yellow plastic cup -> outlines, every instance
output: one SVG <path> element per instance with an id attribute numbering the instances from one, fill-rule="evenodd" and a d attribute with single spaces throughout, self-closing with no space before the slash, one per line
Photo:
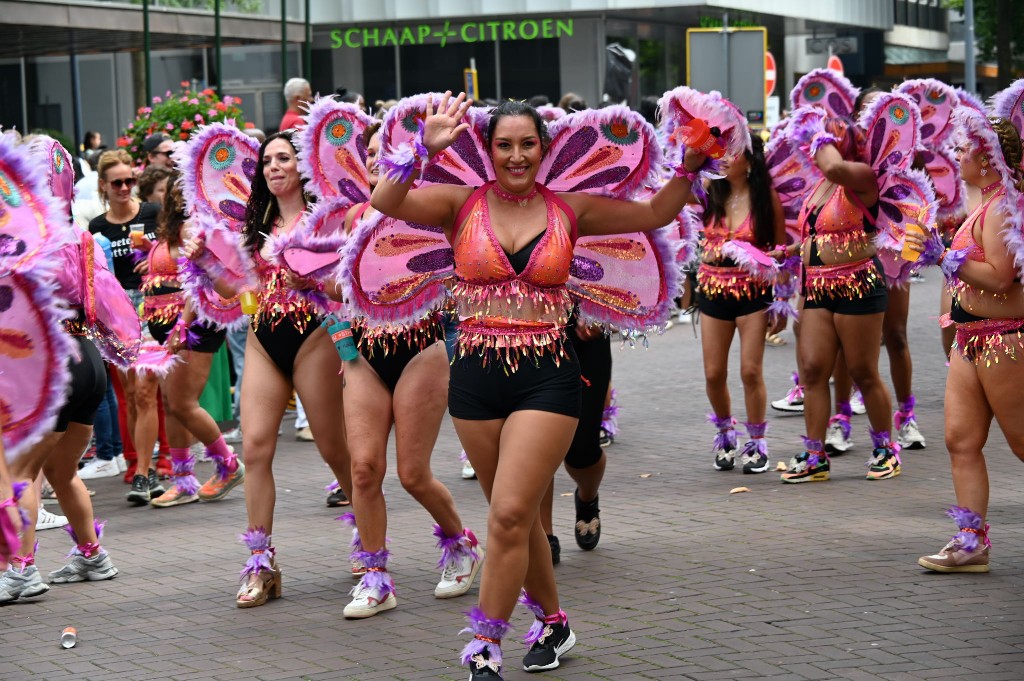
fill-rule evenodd
<path id="1" fill-rule="evenodd" d="M 901 256 L 902 259 L 910 262 L 916 262 L 919 258 L 921 254 L 920 252 L 911 248 L 905 239 L 902 247 Z M 924 238 L 926 233 L 923 227 L 912 223 L 907 225 L 905 230 L 907 234 L 914 232 Z"/>
<path id="2" fill-rule="evenodd" d="M 258 302 L 255 292 L 247 290 L 241 293 L 239 297 L 242 312 L 247 315 L 254 315 L 258 309 Z"/>

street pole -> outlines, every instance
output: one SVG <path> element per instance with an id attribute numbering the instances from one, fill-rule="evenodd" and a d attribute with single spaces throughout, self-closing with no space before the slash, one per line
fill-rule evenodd
<path id="1" fill-rule="evenodd" d="M 304 18 L 305 22 L 304 29 L 304 38 L 305 42 L 303 56 L 303 67 L 304 77 L 312 84 L 312 60 L 311 51 L 312 45 L 311 22 L 310 12 L 311 10 L 311 0 L 305 0 L 304 13 Z"/>
<path id="2" fill-rule="evenodd" d="M 223 96 L 222 87 L 222 46 L 221 23 L 221 0 L 214 0 L 215 20 L 215 71 L 214 86 L 219 97 Z"/>
<path id="3" fill-rule="evenodd" d="M 722 30 L 723 40 L 724 67 L 725 81 L 725 90 L 722 94 L 727 99 L 731 97 L 730 66 L 729 43 L 729 34 L 728 13 L 723 13 L 723 26 Z"/>
<path id="4" fill-rule="evenodd" d="M 143 0 L 144 46 L 145 94 L 146 92 L 145 101 L 143 106 L 150 106 L 152 99 L 151 47 L 150 40 L 149 1 L 150 0 Z"/>
<path id="5" fill-rule="evenodd" d="M 281 92 L 283 98 L 284 85 L 288 79 L 287 38 L 286 7 L 286 0 L 281 0 L 280 6 L 281 22 Z M 287 108 L 287 100 L 285 104 Z"/>
<path id="6" fill-rule="evenodd" d="M 965 90 L 973 94 L 977 94 L 975 52 L 974 0 L 964 0 L 965 31 L 964 39 L 965 45 Z"/>

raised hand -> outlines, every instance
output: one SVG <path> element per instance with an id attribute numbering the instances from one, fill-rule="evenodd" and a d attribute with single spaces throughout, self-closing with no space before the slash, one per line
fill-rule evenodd
<path id="1" fill-rule="evenodd" d="M 466 112 L 472 104 L 472 100 L 467 98 L 463 91 L 453 99 L 451 91 L 445 91 L 435 113 L 432 97 L 428 102 L 425 114 L 423 143 L 431 156 L 451 145 L 469 126 L 469 122 L 461 122 Z"/>

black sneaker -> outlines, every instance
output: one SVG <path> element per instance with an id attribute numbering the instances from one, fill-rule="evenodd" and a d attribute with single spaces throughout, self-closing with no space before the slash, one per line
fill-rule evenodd
<path id="1" fill-rule="evenodd" d="M 136 474 L 132 480 L 131 489 L 127 495 L 127 501 L 132 504 L 137 505 L 148 505 L 151 499 L 150 492 L 149 480 L 146 475 Z"/>
<path id="2" fill-rule="evenodd" d="M 150 497 L 154 499 L 164 494 L 166 490 L 161 483 L 156 470 L 151 468 L 148 473 L 148 480 Z"/>
<path id="3" fill-rule="evenodd" d="M 350 502 L 343 490 L 339 487 L 328 495 L 326 501 L 327 507 L 338 507 L 350 505 Z"/>
<path id="4" fill-rule="evenodd" d="M 573 647 L 577 641 L 567 622 L 565 623 L 545 624 L 541 638 L 533 645 L 523 660 L 523 669 L 528 672 L 533 672 L 551 670 L 557 668 L 560 663 L 559 658 Z"/>
<path id="5" fill-rule="evenodd" d="M 560 560 L 560 543 L 558 537 L 554 535 L 547 535 L 551 552 L 553 565 L 559 564 Z"/>
<path id="6" fill-rule="evenodd" d="M 614 443 L 614 438 L 608 431 L 601 427 L 599 437 L 599 446 L 603 448 L 608 446 Z"/>
<path id="7" fill-rule="evenodd" d="M 735 458 L 732 450 L 722 450 L 715 453 L 714 468 L 719 471 L 732 471 L 735 465 Z"/>
<path id="8" fill-rule="evenodd" d="M 469 663 L 471 674 L 469 681 L 481 681 L 486 680 L 495 681 L 503 681 L 500 672 L 500 664 L 495 665 L 490 662 L 488 652 L 484 650 L 472 656 Z"/>
<path id="9" fill-rule="evenodd" d="M 598 505 L 598 496 L 590 502 L 584 503 L 579 499 L 578 488 L 574 493 L 576 520 L 574 531 L 575 539 L 578 546 L 585 551 L 593 550 L 598 544 L 601 535 L 600 518 L 600 511 Z"/>

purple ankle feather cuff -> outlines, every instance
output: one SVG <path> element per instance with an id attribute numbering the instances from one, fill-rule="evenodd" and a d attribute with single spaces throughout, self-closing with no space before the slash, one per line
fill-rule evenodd
<path id="1" fill-rule="evenodd" d="M 821 440 L 812 439 L 806 436 L 801 436 L 804 446 L 806 451 L 811 454 L 824 452 L 824 446 Z"/>
<path id="2" fill-rule="evenodd" d="M 250 557 L 246 562 L 240 574 L 241 579 L 245 579 L 250 575 L 273 570 L 271 561 L 274 554 L 274 547 L 270 544 L 271 538 L 262 527 L 250 528 L 237 538 L 252 552 Z"/>
<path id="3" fill-rule="evenodd" d="M 437 540 L 436 547 L 442 551 L 437 567 L 442 570 L 447 564 L 455 562 L 464 556 L 468 556 L 475 560 L 480 560 L 477 550 L 478 542 L 472 531 L 467 528 L 457 535 L 448 537 L 439 525 L 435 524 L 433 533 Z"/>
<path id="4" fill-rule="evenodd" d="M 966 507 L 952 506 L 946 514 L 956 522 L 960 531 L 953 537 L 966 551 L 973 551 L 979 549 L 979 538 L 983 541 L 984 546 L 990 546 L 987 533 L 988 527 L 984 525 L 982 517 L 978 514 Z"/>
<path id="5" fill-rule="evenodd" d="M 172 474 L 175 479 L 174 483 L 178 490 L 184 494 L 191 496 L 196 494 L 200 486 L 197 479 L 193 474 L 195 462 L 195 457 L 190 455 L 183 459 L 172 460 Z"/>
<path id="6" fill-rule="evenodd" d="M 910 394 L 905 401 L 901 401 L 898 406 L 898 410 L 894 413 L 894 425 L 897 430 L 901 429 L 906 422 L 915 419 L 915 413 L 914 409 L 916 404 L 916 400 L 914 395 Z"/>
<path id="7" fill-rule="evenodd" d="M 461 651 L 460 659 L 463 665 L 469 665 L 473 656 L 486 651 L 490 663 L 499 670 L 502 664 L 502 653 L 500 645 L 501 640 L 505 638 L 510 629 L 509 623 L 505 620 L 488 618 L 477 606 L 470 611 L 466 613 L 470 626 L 460 631 L 460 633 L 471 633 L 475 636 Z"/>
<path id="8" fill-rule="evenodd" d="M 870 437 L 874 448 L 884 448 L 889 449 L 892 445 L 892 443 L 889 431 L 879 431 L 869 430 Z"/>
<path id="9" fill-rule="evenodd" d="M 359 584 L 350 592 L 354 595 L 359 588 L 373 589 L 382 600 L 386 595 L 395 593 L 395 587 L 393 579 L 387 570 L 387 564 L 390 553 L 385 547 L 376 552 L 360 551 L 353 552 L 352 559 L 366 567 L 366 572 L 360 579 Z"/>
<path id="10" fill-rule="evenodd" d="M 829 419 L 829 425 L 838 424 L 845 439 L 849 439 L 852 433 L 851 416 L 843 413 L 838 413 Z"/>
<path id="11" fill-rule="evenodd" d="M 719 417 L 713 413 L 709 413 L 706 418 L 708 422 L 712 423 L 718 430 L 712 441 L 712 451 L 728 451 L 735 450 L 737 446 L 737 441 L 735 429 L 736 420 L 731 416 Z"/>

